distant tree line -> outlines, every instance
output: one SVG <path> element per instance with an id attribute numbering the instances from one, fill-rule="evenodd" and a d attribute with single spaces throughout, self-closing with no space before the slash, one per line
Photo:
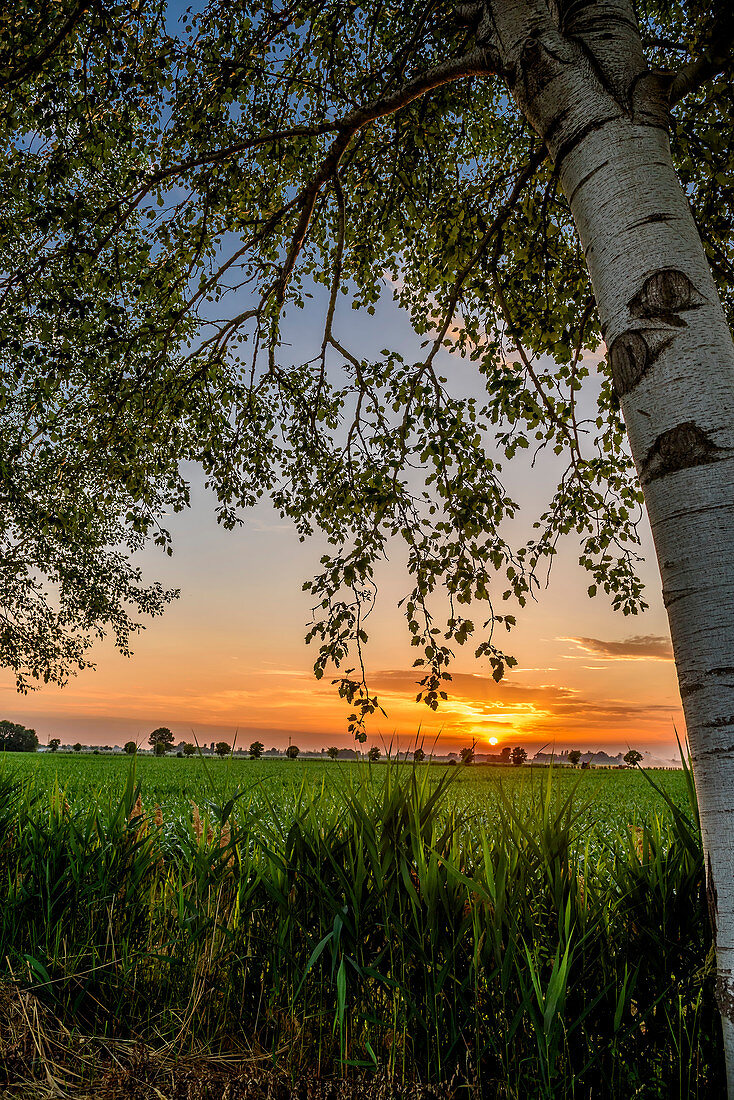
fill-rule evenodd
<path id="1" fill-rule="evenodd" d="M 39 740 L 35 730 L 4 719 L 0 724 L 0 752 L 33 752 L 38 748 Z M 174 733 L 167 727 L 158 727 L 149 734 L 148 742 L 156 756 L 164 756 L 173 749 Z M 528 758 L 527 750 L 521 746 L 511 747 L 506 744 L 493 759 L 520 768 Z M 475 742 L 460 749 L 459 757 L 461 764 L 470 765 L 476 762 Z M 565 754 L 565 762 L 574 767 L 589 767 L 588 761 L 581 762 L 582 753 L 581 749 L 574 749 Z M 234 752 L 234 747 L 224 740 L 212 744 L 210 751 L 215 752 L 222 759 Z M 634 749 L 629 749 L 622 759 L 628 767 L 636 767 L 643 759 L 642 753 Z M 197 754 L 197 746 L 190 742 L 179 743 L 176 756 L 189 758 Z M 259 760 L 266 749 L 261 741 L 255 740 L 249 746 L 248 755 L 251 760 Z M 322 751 L 332 760 L 337 760 L 341 754 L 353 758 L 355 750 L 341 750 L 334 745 Z M 412 758 L 415 764 L 425 761 L 426 753 L 422 746 L 417 746 L 412 752 Z M 377 762 L 381 757 L 380 749 L 373 745 L 366 754 L 369 762 Z M 293 760 L 299 756 L 300 748 L 292 743 L 285 751 L 286 758 Z M 124 746 L 124 753 L 134 755 L 138 750 L 138 742 L 129 739 Z M 48 740 L 48 751 L 57 752 L 61 745 L 59 737 Z M 81 753 L 84 747 L 79 741 L 72 746 L 74 752 Z M 449 763 L 456 763 L 455 759 L 450 759 Z"/>

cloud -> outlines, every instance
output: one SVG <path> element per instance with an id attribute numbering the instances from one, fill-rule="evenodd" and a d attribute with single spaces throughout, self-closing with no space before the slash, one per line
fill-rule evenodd
<path id="1" fill-rule="evenodd" d="M 645 700 L 636 700 L 592 697 L 570 687 L 561 687 L 551 684 L 529 685 L 510 677 L 497 683 L 490 677 L 473 674 L 455 673 L 451 681 L 446 681 L 445 690 L 450 698 L 440 706 L 448 721 L 494 723 L 504 721 L 509 725 L 526 726 L 538 731 L 550 729 L 559 726 L 589 729 L 614 728 L 625 723 L 658 723 L 679 711 L 678 706 L 651 703 Z M 370 686 L 383 696 L 404 697 L 416 693 L 416 670 L 390 670 L 377 673 L 370 679 Z"/>
<path id="2" fill-rule="evenodd" d="M 598 659 L 611 660 L 657 660 L 670 661 L 674 659 L 671 642 L 666 636 L 650 635 L 636 635 L 620 641 L 608 641 L 601 639 L 582 637 L 574 637 L 562 639 L 573 643 L 584 652 Z"/>

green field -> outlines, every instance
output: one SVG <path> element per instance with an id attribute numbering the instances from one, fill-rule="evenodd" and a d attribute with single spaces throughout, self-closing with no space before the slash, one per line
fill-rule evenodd
<path id="1" fill-rule="evenodd" d="M 147 806 L 159 805 L 166 816 L 190 815 L 190 801 L 202 804 L 212 801 L 223 803 L 233 794 L 242 791 L 244 804 L 257 804 L 266 814 L 268 803 L 284 809 L 312 796 L 330 802 L 341 788 L 360 786 L 369 775 L 378 783 L 388 763 L 367 764 L 345 761 L 262 759 L 255 761 L 234 757 L 222 760 L 212 757 L 186 759 L 136 756 L 132 766 L 130 756 L 47 754 L 8 754 L 3 765 L 40 792 L 50 790 L 57 782 L 71 804 L 91 798 L 112 802 L 121 798 L 133 765 Z M 667 818 L 668 806 L 649 780 L 660 786 L 677 805 L 685 808 L 688 798 L 683 770 L 652 770 L 645 774 L 636 769 L 607 769 L 579 770 L 553 769 L 552 784 L 557 795 L 574 792 L 574 804 L 582 822 L 591 832 L 606 833 L 649 821 L 657 814 Z M 451 781 L 444 804 L 458 808 L 469 822 L 480 823 L 496 816 L 497 805 L 504 797 L 522 803 L 533 799 L 548 781 L 548 768 L 475 765 L 467 768 L 420 764 L 417 771 L 433 784 L 443 777 Z"/>
<path id="2" fill-rule="evenodd" d="M 720 1094 L 722 1067 L 700 841 L 689 773 L 547 769 L 295 761 L 16 754 L 3 759 L 0 780 L 0 873 L 8 888 L 0 914 L 2 979 L 32 993 L 75 1033 L 128 1039 L 177 1053 L 270 1058 L 280 1072 L 348 1075 L 385 1072 L 394 1081 L 456 1082 L 463 1094 L 486 1097 L 705 1097 Z"/>

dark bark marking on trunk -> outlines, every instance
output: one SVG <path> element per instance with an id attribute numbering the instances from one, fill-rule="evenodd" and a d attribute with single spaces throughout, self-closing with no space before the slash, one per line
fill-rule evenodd
<path id="1" fill-rule="evenodd" d="M 706 884 L 706 897 L 713 938 L 716 943 L 717 933 L 718 899 L 711 862 L 710 853 L 707 853 Z"/>
<path id="2" fill-rule="evenodd" d="M 686 327 L 686 323 L 679 313 L 700 307 L 704 300 L 686 274 L 674 268 L 665 268 L 655 272 L 646 279 L 642 287 L 629 301 L 628 308 L 633 318 L 658 321 L 665 325 L 665 329 L 630 329 L 619 336 L 611 345 L 609 358 L 615 391 L 620 398 L 631 392 L 648 372 L 655 361 L 674 339 L 670 329 Z M 637 222 L 638 226 L 650 222 L 668 220 L 668 215 L 656 212 Z"/>
<path id="3" fill-rule="evenodd" d="M 732 512 L 734 505 L 734 501 L 717 504 L 707 504 L 699 508 L 687 509 L 683 512 L 671 511 L 667 518 L 667 522 L 676 522 L 680 519 L 682 515 L 689 518 L 692 516 L 701 515 L 710 516 L 715 513 L 721 511 L 728 513 Z"/>
<path id="4" fill-rule="evenodd" d="M 661 319 L 675 327 L 682 327 L 685 323 L 676 315 L 682 311 L 698 308 L 704 300 L 685 273 L 675 269 L 671 268 L 657 271 L 647 278 L 642 288 L 628 303 L 629 311 L 636 317 Z"/>
<path id="5" fill-rule="evenodd" d="M 697 590 L 688 588 L 686 589 L 667 592 L 664 586 L 663 589 L 663 602 L 666 609 L 681 599 L 689 598 Z M 665 563 L 666 568 L 668 567 L 669 563 Z"/>
<path id="6" fill-rule="evenodd" d="M 649 451 L 642 464 L 640 479 L 644 486 L 664 476 L 693 467 L 713 463 L 728 457 L 729 452 L 713 443 L 702 429 L 691 420 L 680 424 L 661 434 Z"/>
<path id="7" fill-rule="evenodd" d="M 724 716 L 702 723 L 702 728 L 721 728 L 734 727 L 734 715 Z M 716 749 L 716 752 L 725 753 L 734 751 L 734 745 L 724 748 Z"/>
<path id="8" fill-rule="evenodd" d="M 651 365 L 648 345 L 643 335 L 635 330 L 620 335 L 612 344 L 609 350 L 609 356 L 614 388 L 619 398 L 630 392 L 648 371 Z"/>
<path id="9" fill-rule="evenodd" d="M 651 224 L 670 222 L 676 220 L 674 215 L 662 213 L 657 213 L 655 214 L 651 214 L 632 224 L 631 228 L 636 229 Z"/>
<path id="10" fill-rule="evenodd" d="M 537 36 L 533 36 L 524 43 L 519 60 L 519 70 L 525 91 L 525 101 L 532 104 L 537 97 L 559 74 L 559 63 L 561 59 L 554 56 Z"/>
<path id="11" fill-rule="evenodd" d="M 556 171 L 560 172 L 563 161 L 584 139 L 594 132 L 603 129 L 608 123 L 618 121 L 620 117 L 619 113 L 613 113 L 595 120 L 575 133 L 566 141 L 561 144 L 556 151 L 555 155 L 551 154 Z M 544 140 L 547 135 L 543 134 Z"/>
<path id="12" fill-rule="evenodd" d="M 731 979 L 727 980 L 721 973 L 717 978 L 715 986 L 715 1000 L 722 1016 L 727 1018 L 734 1025 L 734 993 L 731 988 Z"/>
<path id="13" fill-rule="evenodd" d="M 608 166 L 610 162 L 609 160 L 605 160 L 590 171 L 576 184 L 568 200 L 570 206 L 572 206 L 574 200 L 580 190 L 599 172 Z"/>
<path id="14" fill-rule="evenodd" d="M 687 684 L 679 684 L 679 690 L 681 698 L 685 698 L 703 689 L 706 685 L 702 682 L 694 682 Z"/>
<path id="15" fill-rule="evenodd" d="M 636 75 L 630 85 L 629 96 L 632 112 L 632 119 L 635 124 L 654 126 L 669 133 L 670 127 L 669 105 L 666 82 L 661 79 L 661 74 L 646 69 Z"/>
<path id="16" fill-rule="evenodd" d="M 565 109 L 557 113 L 548 124 L 542 135 L 543 140 L 547 148 L 550 148 L 554 140 L 555 135 L 563 128 L 564 124 L 571 113 Z"/>
<path id="17" fill-rule="evenodd" d="M 698 753 L 697 758 L 717 756 L 725 755 L 734 752 L 734 745 L 724 747 L 722 746 L 712 748 Z M 724 812 L 734 811 L 734 807 L 733 807 Z M 713 725 L 716 723 L 706 723 L 704 727 L 708 725 Z"/>
<path id="18" fill-rule="evenodd" d="M 734 675 L 734 666 L 720 666 L 714 668 L 710 670 L 712 675 Z"/>
<path id="19" fill-rule="evenodd" d="M 630 330 L 620 335 L 612 344 L 609 350 L 609 356 L 614 386 L 617 395 L 621 397 L 631 392 L 648 372 L 661 353 L 669 346 L 673 338 L 672 334 L 651 330 Z"/>

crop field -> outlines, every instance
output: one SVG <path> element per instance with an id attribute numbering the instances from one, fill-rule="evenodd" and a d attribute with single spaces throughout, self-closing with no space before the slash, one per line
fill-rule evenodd
<path id="1" fill-rule="evenodd" d="M 263 1059 L 294 1075 L 385 1076 L 394 1083 L 443 1082 L 451 1094 L 490 1097 L 704 1097 L 721 1094 L 722 1069 L 700 843 L 690 771 L 602 771 L 339 762 L 15 754 L 0 761 L 0 875 L 8 887 L 0 914 L 0 955 L 5 985 L 37 1002 L 76 1034 L 143 1043 L 184 1056 Z"/>
<path id="2" fill-rule="evenodd" d="M 293 808 L 305 797 L 331 803 L 344 788 L 357 789 L 367 781 L 379 783 L 388 764 L 383 761 L 370 766 L 350 761 L 297 760 L 196 757 L 191 759 L 157 758 L 145 755 L 134 757 L 135 779 L 140 785 L 147 805 L 158 804 L 165 815 L 191 815 L 191 802 L 204 805 L 213 800 L 223 804 L 235 793 L 247 805 L 257 805 L 266 816 L 272 807 Z M 667 803 L 641 771 L 634 769 L 571 770 L 553 769 L 552 784 L 555 795 L 574 793 L 574 807 L 588 834 L 610 833 L 619 828 L 625 831 L 658 815 L 668 815 Z M 37 793 L 51 790 L 57 784 L 70 804 L 90 799 L 113 803 L 121 798 L 130 774 L 131 758 L 124 756 L 48 753 L 7 756 L 4 767 L 28 782 Z M 492 819 L 504 798 L 520 804 L 533 799 L 548 780 L 548 768 L 475 765 L 467 768 L 423 764 L 417 770 L 433 786 L 443 777 L 449 781 L 448 792 L 441 805 L 461 811 L 468 824 Z M 651 770 L 646 774 L 683 810 L 689 804 L 686 782 L 683 770 Z"/>

